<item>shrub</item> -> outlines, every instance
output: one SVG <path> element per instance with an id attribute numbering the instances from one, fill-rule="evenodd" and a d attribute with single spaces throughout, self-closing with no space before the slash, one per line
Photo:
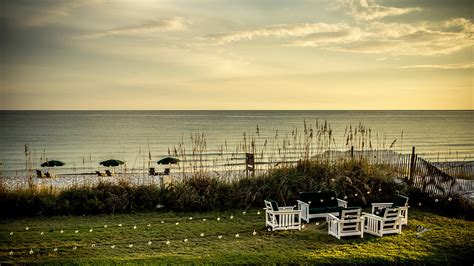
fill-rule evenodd
<path id="1" fill-rule="evenodd" d="M 389 202 L 398 192 L 409 195 L 412 207 L 417 201 L 432 202 L 432 198 L 418 191 L 408 190 L 402 182 L 397 183 L 394 172 L 388 166 L 372 165 L 364 161 L 341 161 L 331 164 L 320 161 L 299 161 L 296 166 L 274 169 L 256 177 L 246 177 L 227 182 L 201 174 L 186 179 L 173 185 L 163 187 L 152 185 L 133 186 L 122 180 L 118 184 L 100 183 L 93 187 L 77 186 L 57 192 L 50 189 L 31 189 L 11 191 L 0 190 L 0 217 L 46 215 L 76 215 L 144 211 L 154 211 L 163 206 L 165 210 L 186 211 L 201 211 L 231 209 L 246 209 L 251 207 L 262 208 L 264 199 L 273 199 L 284 205 L 295 205 L 300 191 L 334 190 L 339 198 L 346 198 L 351 206 L 367 207 L 371 202 Z M 437 209 L 445 203 L 446 214 L 459 215 L 472 219 L 472 204 L 461 197 L 452 197 L 451 200 L 439 198 L 440 204 L 432 206 L 428 204 L 422 206 Z"/>

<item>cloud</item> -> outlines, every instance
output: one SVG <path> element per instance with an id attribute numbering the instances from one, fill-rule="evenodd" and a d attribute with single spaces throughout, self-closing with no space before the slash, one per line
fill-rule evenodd
<path id="1" fill-rule="evenodd" d="M 474 25 L 470 20 L 462 18 L 455 18 L 437 22 L 429 21 L 414 23 L 387 23 L 376 20 L 384 17 L 401 15 L 422 10 L 418 8 L 404 8 L 388 7 L 380 5 L 371 0 L 344 0 L 339 2 L 358 22 L 352 25 L 344 23 L 308 23 L 273 25 L 260 28 L 206 35 L 203 39 L 218 45 L 223 45 L 244 40 L 252 40 L 259 37 L 285 39 L 285 46 L 308 47 L 315 47 L 328 50 L 357 53 L 390 55 L 394 56 L 407 55 L 417 55 L 426 56 L 447 55 L 473 46 L 474 42 L 472 36 Z"/>
<path id="2" fill-rule="evenodd" d="M 439 22 L 424 22 L 415 24 L 371 22 L 353 26 L 342 23 L 337 24 L 317 23 L 277 25 L 258 29 L 239 31 L 209 35 L 204 37 L 218 45 L 222 45 L 243 40 L 252 40 L 258 37 L 264 37 L 283 38 L 287 39 L 286 46 L 309 47 L 318 47 L 327 50 L 368 54 L 401 55 L 420 55 L 424 56 L 447 55 L 474 46 L 472 35 L 474 24 L 469 20 L 461 18 L 456 18 Z"/>
<path id="3" fill-rule="evenodd" d="M 114 36 L 128 35 L 157 32 L 178 31 L 185 30 L 187 22 L 183 18 L 179 17 L 174 17 L 166 19 L 146 21 L 140 24 L 124 26 L 110 29 L 88 34 L 82 35 L 81 38 L 85 38 L 87 39 Z"/>
<path id="4" fill-rule="evenodd" d="M 418 11 L 421 11 L 421 8 L 400 8 L 383 6 L 375 3 L 375 1 L 371 0 L 346 0 L 340 2 L 342 6 L 348 9 L 348 13 L 351 14 L 354 19 L 362 21 L 367 21 L 379 19 L 390 16 L 397 16 L 406 14 Z"/>
<path id="5" fill-rule="evenodd" d="M 323 32 L 307 35 L 300 39 L 295 40 L 289 43 L 289 46 L 310 47 L 325 46 L 329 45 L 334 44 L 348 43 L 355 42 L 366 37 L 368 33 L 363 31 L 358 28 L 352 27 L 348 27 L 346 28 L 331 32 Z"/>
<path id="6" fill-rule="evenodd" d="M 447 70 L 466 69 L 474 69 L 474 62 L 468 62 L 470 63 L 458 64 L 437 64 L 417 65 L 413 65 L 403 66 L 399 68 L 401 69 L 436 69 Z"/>
<path id="7" fill-rule="evenodd" d="M 316 33 L 334 33 L 349 28 L 346 24 L 309 23 L 304 23 L 302 24 L 285 24 L 266 27 L 258 29 L 238 31 L 219 33 L 206 36 L 204 39 L 210 40 L 217 44 L 225 44 L 242 40 L 251 40 L 257 37 L 274 37 L 278 38 L 289 37 L 301 37 Z"/>
<path id="8" fill-rule="evenodd" d="M 332 50 L 350 52 L 373 54 L 408 55 L 419 55 L 426 56 L 447 55 L 474 46 L 474 41 L 472 34 L 473 23 L 468 20 L 457 18 L 440 22 L 426 22 L 418 24 L 384 23 L 372 23 L 366 26 L 363 30 L 367 33 L 361 38 L 356 41 L 348 43 L 342 43 L 326 48 Z"/>

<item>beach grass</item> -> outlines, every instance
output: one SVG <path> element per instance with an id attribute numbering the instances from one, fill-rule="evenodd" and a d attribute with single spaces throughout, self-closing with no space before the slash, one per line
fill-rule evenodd
<path id="1" fill-rule="evenodd" d="M 392 235 L 379 238 L 368 234 L 362 238 L 348 238 L 339 240 L 327 234 L 327 225 L 324 220 L 313 220 L 300 231 L 284 231 L 270 232 L 265 228 L 264 211 L 253 209 L 246 212 L 238 211 L 193 213 L 189 212 L 164 212 L 84 216 L 63 216 L 5 219 L 0 222 L 0 263 L 49 263 L 58 264 L 135 263 L 225 263 L 229 264 L 246 263 L 377 264 L 472 264 L 474 260 L 470 256 L 474 247 L 474 240 L 473 222 L 460 219 L 448 218 L 424 211 L 414 210 L 410 212 L 409 223 L 404 229 L 401 235 Z M 428 231 L 417 237 L 417 229 L 419 225 L 426 227 Z"/>

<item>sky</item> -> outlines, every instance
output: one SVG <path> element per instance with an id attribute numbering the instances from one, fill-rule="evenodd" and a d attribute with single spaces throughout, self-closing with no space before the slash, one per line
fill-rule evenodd
<path id="1" fill-rule="evenodd" d="M 474 42 L 473 5 L 471 0 L 339 0 L 289 1 L 277 0 L 166 1 L 156 0 L 117 1 L 97 0 L 52 1 L 48 0 L 0 0 L 0 109 L 11 110 L 238 110 L 363 110 L 474 109 L 473 78 L 474 59 L 473 54 Z"/>

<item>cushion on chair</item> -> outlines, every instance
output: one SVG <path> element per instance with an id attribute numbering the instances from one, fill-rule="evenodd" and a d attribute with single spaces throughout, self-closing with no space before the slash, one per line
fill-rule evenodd
<path id="1" fill-rule="evenodd" d="M 377 210 L 376 210 L 374 214 L 381 217 L 384 217 L 386 210 L 386 208 L 381 208 Z"/>
<path id="2" fill-rule="evenodd" d="M 338 216 L 339 214 L 340 216 L 340 212 L 343 210 L 343 207 L 325 207 L 327 213 L 337 213 L 335 212 L 339 213 Z"/>
<path id="3" fill-rule="evenodd" d="M 277 202 L 273 200 L 269 199 L 267 201 L 271 203 L 272 209 L 273 211 L 277 211 L 279 210 Z"/>
<path id="4" fill-rule="evenodd" d="M 404 196 L 398 195 L 397 195 L 394 200 L 393 203 L 393 207 L 404 207 L 406 206 L 408 202 L 408 198 Z"/>
<path id="5" fill-rule="evenodd" d="M 309 211 L 310 214 L 313 214 L 326 213 L 327 211 L 325 207 L 321 207 L 317 208 L 310 208 Z"/>

